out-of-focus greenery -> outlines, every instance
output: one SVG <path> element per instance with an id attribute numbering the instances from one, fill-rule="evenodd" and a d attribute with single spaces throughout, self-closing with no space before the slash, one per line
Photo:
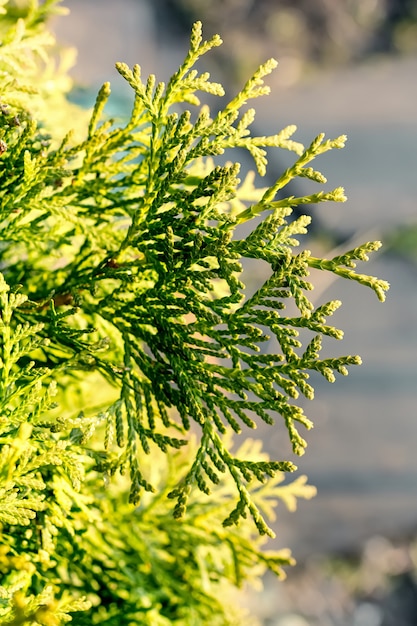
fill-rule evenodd
<path id="1" fill-rule="evenodd" d="M 227 40 L 220 58 L 222 68 L 230 77 L 240 81 L 247 74 L 248 68 L 261 62 L 265 55 L 278 55 L 281 61 L 281 78 L 289 84 L 296 82 L 301 76 L 315 68 L 360 61 L 374 54 L 415 52 L 417 48 L 417 0 L 291 0 L 197 0 L 161 0 L 150 5 L 155 12 L 162 36 L 177 35 L 188 32 L 191 24 L 196 18 L 204 20 L 207 31 L 227 33 Z M 284 64 L 286 75 L 282 72 Z"/>
<path id="2" fill-rule="evenodd" d="M 409 261 L 417 265 L 417 223 L 412 224 L 405 224 L 392 231 L 386 239 L 386 243 L 389 251 L 404 258 L 404 257 Z"/>

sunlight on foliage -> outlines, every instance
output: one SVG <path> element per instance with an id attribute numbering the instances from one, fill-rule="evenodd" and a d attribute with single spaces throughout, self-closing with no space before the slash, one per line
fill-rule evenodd
<path id="1" fill-rule="evenodd" d="M 292 460 L 271 460 L 247 434 L 260 423 L 284 422 L 295 456 L 305 453 L 304 431 L 313 427 L 300 405 L 300 396 L 315 397 L 308 375 L 314 370 L 331 382 L 361 360 L 356 355 L 320 359 L 322 336 L 342 339 L 342 332 L 327 321 L 340 305 L 338 300 L 315 306 L 309 299 L 311 267 L 370 286 L 382 301 L 389 284 L 354 269 L 381 245 L 373 241 L 330 260 L 314 257 L 298 243 L 311 221 L 306 215 L 292 220 L 292 208 L 305 204 L 346 200 L 342 187 L 301 197 L 282 197 L 287 183 L 300 176 L 323 185 L 326 178 L 309 164 L 319 155 L 344 146 L 345 136 L 330 140 L 319 134 L 307 148 L 292 139 L 296 127 L 290 126 L 270 137 L 251 137 L 250 128 L 256 113 L 246 103 L 270 92 L 263 79 L 277 66 L 273 59 L 262 65 L 236 96 L 215 114 L 200 102 L 201 93 L 223 96 L 223 87 L 193 67 L 201 56 L 222 43 L 218 35 L 204 42 L 200 23 L 194 24 L 189 54 L 166 86 L 153 76 L 143 81 L 140 66 L 115 65 L 135 93 L 131 114 L 125 125 L 105 117 L 105 106 L 111 91 L 107 82 L 100 91 L 88 125 L 65 101 L 68 81 L 56 79 L 50 94 L 43 87 L 53 41 L 43 22 L 58 6 L 53 0 L 39 4 L 34 0 L 18 15 L 10 2 L 2 2 L 0 61 L 2 88 L 0 119 L 1 272 L 0 291 L 0 494 L 0 623 L 56 625 L 75 618 L 75 624 L 223 625 L 244 624 L 244 618 L 226 602 L 228 592 L 245 581 L 256 583 L 267 568 L 283 577 L 283 567 L 294 562 L 287 550 L 272 552 L 262 549 L 264 535 L 275 536 L 271 527 L 279 501 L 293 511 L 298 498 L 311 498 L 316 491 L 302 475 L 287 483 L 285 475 L 297 469 Z M 236 148 L 248 150 L 261 177 L 266 171 L 268 149 L 279 148 L 294 152 L 294 162 L 269 188 L 259 189 L 253 172 L 241 177 L 239 163 L 218 158 Z M 241 264 L 250 258 L 270 265 L 270 276 L 252 295 L 246 295 Z M 58 100 L 77 131 L 63 137 L 59 119 L 50 114 Z M 277 339 L 277 354 L 264 349 L 269 338 Z M 301 341 L 307 331 L 312 335 L 305 346 Z"/>

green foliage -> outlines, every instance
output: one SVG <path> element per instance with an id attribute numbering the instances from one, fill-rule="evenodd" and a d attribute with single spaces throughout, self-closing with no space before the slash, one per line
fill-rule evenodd
<path id="1" fill-rule="evenodd" d="M 390 232 L 384 245 L 389 246 L 390 253 L 391 252 L 407 261 L 412 265 L 416 264 L 417 260 L 417 225 L 412 221 L 409 223 L 399 227 Z"/>
<path id="2" fill-rule="evenodd" d="M 51 93 L 32 91 L 49 64 L 51 40 L 43 21 L 57 4 L 32 2 L 17 16 L 13 3 L 3 1 L 1 62 L 2 70 L 0 189 L 1 204 L 0 367 L 0 492 L 0 624 L 62 624 L 76 612 L 76 624 L 229 625 L 244 623 L 224 599 L 227 589 L 258 578 L 267 567 L 282 576 L 282 566 L 293 562 L 287 551 L 272 553 L 262 550 L 262 535 L 274 535 L 270 526 L 278 501 L 294 510 L 297 498 L 315 495 L 303 476 L 283 485 L 285 475 L 297 469 L 291 460 L 270 460 L 255 441 L 234 444 L 230 434 L 246 434 L 261 421 L 270 425 L 282 418 L 295 454 L 303 454 L 306 444 L 300 431 L 312 426 L 296 399 L 314 397 L 308 374 L 315 370 L 332 382 L 360 357 L 320 358 L 322 335 L 340 339 L 343 333 L 326 321 L 341 304 L 337 300 L 315 307 L 308 298 L 310 268 L 328 271 L 370 286 L 382 301 L 388 283 L 355 272 L 355 263 L 380 246 L 374 241 L 330 260 L 314 258 L 296 239 L 307 232 L 309 217 L 290 219 L 293 206 L 346 199 L 341 188 L 297 198 L 277 196 L 294 177 L 302 176 L 322 185 L 325 177 L 309 165 L 317 155 L 343 146 L 345 137 L 327 141 L 322 134 L 306 148 L 291 139 L 294 126 L 268 137 L 250 137 L 255 112 L 245 103 L 269 92 L 262 79 L 275 68 L 275 60 L 266 62 L 227 105 L 215 115 L 198 100 L 197 91 L 222 96 L 223 88 L 193 68 L 199 57 L 222 42 L 218 36 L 203 42 L 200 23 L 193 27 L 190 50 L 178 72 L 164 85 L 151 76 L 143 83 L 139 66 L 116 65 L 135 93 L 131 114 L 125 124 L 102 117 L 111 86 L 101 88 L 83 140 L 66 135 L 49 111 L 69 86 L 57 80 Z M 296 162 L 267 189 L 255 187 L 253 173 L 239 179 L 239 164 L 217 159 L 237 147 L 250 152 L 260 175 L 265 174 L 268 148 L 293 150 Z M 261 259 L 271 266 L 270 278 L 251 295 L 246 294 L 241 264 L 247 259 Z M 261 349 L 272 336 L 280 349 L 273 355 Z M 198 109 L 179 113 L 184 102 Z M 300 339 L 310 332 L 307 346 Z"/>

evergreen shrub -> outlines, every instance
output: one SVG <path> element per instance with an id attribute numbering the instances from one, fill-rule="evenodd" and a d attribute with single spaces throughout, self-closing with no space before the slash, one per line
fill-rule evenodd
<path id="1" fill-rule="evenodd" d="M 196 93 L 223 96 L 223 87 L 193 67 L 200 57 L 222 42 L 218 36 L 204 42 L 200 22 L 192 29 L 190 49 L 177 73 L 164 85 L 151 76 L 143 82 L 139 66 L 116 65 L 119 72 L 132 88 L 132 111 L 125 124 L 112 120 L 104 113 L 111 86 L 104 83 L 90 116 L 67 100 L 71 86 L 64 57 L 60 62 L 46 18 L 60 10 L 55 0 L 20 2 L 0 0 L 0 199 L 0 498 L 0 624 L 11 626 L 27 624 L 56 626 L 72 620 L 76 624 L 177 626 L 254 624 L 234 606 L 233 590 L 245 582 L 256 583 L 267 568 L 283 577 L 283 567 L 293 562 L 288 550 L 272 551 L 264 548 L 278 501 L 294 510 L 297 498 L 310 498 L 315 492 L 303 476 L 286 481 L 296 468 L 292 460 L 271 460 L 248 434 L 260 423 L 284 422 L 295 456 L 305 453 L 303 431 L 313 426 L 300 406 L 299 397 L 314 398 L 308 372 L 316 371 L 331 382 L 361 360 L 356 355 L 321 359 L 322 336 L 342 339 L 342 332 L 326 321 L 341 304 L 337 300 L 314 306 L 307 295 L 312 288 L 310 270 L 323 270 L 371 287 L 383 301 L 387 282 L 356 272 L 355 266 L 381 245 L 369 242 L 332 259 L 316 258 L 296 240 L 307 232 L 310 217 L 290 218 L 293 208 L 346 199 L 342 188 L 287 198 L 284 187 L 297 176 L 322 185 L 326 178 L 309 165 L 317 155 L 342 147 L 346 138 L 327 139 L 321 134 L 306 148 L 292 139 L 294 126 L 267 137 L 250 136 L 255 111 L 245 103 L 269 92 L 263 80 L 277 65 L 273 59 L 262 65 L 236 96 L 214 115 Z M 249 152 L 261 177 L 267 170 L 267 149 L 292 150 L 295 162 L 268 189 L 257 186 L 252 172 L 239 179 L 239 162 L 219 160 L 242 149 Z M 250 294 L 245 288 L 242 262 L 260 259 L 270 267 L 269 277 Z M 276 340 L 276 354 L 264 349 L 270 336 Z"/>

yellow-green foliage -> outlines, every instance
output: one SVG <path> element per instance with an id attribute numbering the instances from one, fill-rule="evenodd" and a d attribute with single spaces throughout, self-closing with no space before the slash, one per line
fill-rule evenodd
<path id="1" fill-rule="evenodd" d="M 256 113 L 245 103 L 269 92 L 262 79 L 277 65 L 272 59 L 259 69 L 236 97 L 213 116 L 196 92 L 223 96 L 223 87 L 193 68 L 199 57 L 222 42 L 218 36 L 203 42 L 200 23 L 193 27 L 190 50 L 178 72 L 164 85 L 151 76 L 143 83 L 139 66 L 116 65 L 135 93 L 132 112 L 125 125 L 116 124 L 103 114 L 111 86 L 101 88 L 89 123 L 64 100 L 69 81 L 52 72 L 53 41 L 43 22 L 58 3 L 30 1 L 19 13 L 14 2 L 1 1 L 0 218 L 0 391 L 0 623 L 57 625 L 74 618 L 76 625 L 241 625 L 243 618 L 227 604 L 229 589 L 257 579 L 267 567 L 282 576 L 282 566 L 293 562 L 287 551 L 272 553 L 260 549 L 279 501 L 294 510 L 297 498 L 315 495 L 303 476 L 284 484 L 285 475 L 297 468 L 290 460 L 269 460 L 256 441 L 238 439 L 261 422 L 284 421 L 295 454 L 303 454 L 306 443 L 300 431 L 313 426 L 298 403 L 299 394 L 313 398 L 308 372 L 317 371 L 330 381 L 360 359 L 356 356 L 320 359 L 321 336 L 343 337 L 327 320 L 341 303 L 332 301 L 315 307 L 308 298 L 311 266 L 369 285 L 383 299 L 387 283 L 355 272 L 355 264 L 380 245 L 374 241 L 331 260 L 315 258 L 296 241 L 307 231 L 309 217 L 291 220 L 292 209 L 305 203 L 345 200 L 342 188 L 298 198 L 281 196 L 288 182 L 301 175 L 321 185 L 326 179 L 309 164 L 319 154 L 343 146 L 344 137 L 326 141 L 321 134 L 306 148 L 291 139 L 294 126 L 268 137 L 252 137 L 249 129 Z M 267 169 L 267 148 L 293 150 L 295 161 L 268 190 L 255 187 L 252 173 L 239 180 L 239 162 L 219 163 L 216 158 L 232 148 L 248 149 L 261 176 Z M 242 279 L 242 261 L 261 258 L 271 267 L 270 278 L 248 297 Z M 62 126 L 51 113 L 58 105 L 85 135 L 79 143 L 69 134 L 62 140 Z M 261 349 L 272 335 L 280 347 L 275 355 Z M 299 329 L 310 331 L 308 345 L 302 345 Z M 246 238 L 239 234 L 242 223 L 250 230 Z"/>

